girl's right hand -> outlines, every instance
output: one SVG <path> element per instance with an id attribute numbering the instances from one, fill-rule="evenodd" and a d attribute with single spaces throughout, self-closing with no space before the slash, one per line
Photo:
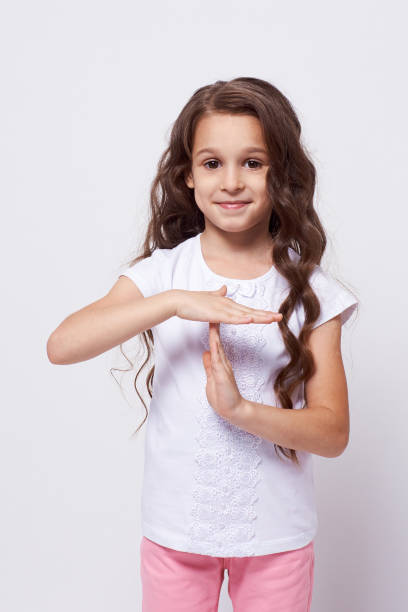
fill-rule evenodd
<path id="1" fill-rule="evenodd" d="M 234 324 L 257 323 L 269 323 L 282 320 L 282 314 L 271 311 L 267 311 L 254 309 L 238 303 L 229 298 L 225 297 L 227 289 L 225 284 L 217 290 L 211 291 L 199 291 L 177 290 L 176 316 L 182 319 L 216 323 L 220 322 Z"/>

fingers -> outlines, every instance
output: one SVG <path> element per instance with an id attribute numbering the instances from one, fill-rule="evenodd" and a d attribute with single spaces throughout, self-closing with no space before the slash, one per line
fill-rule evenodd
<path id="1" fill-rule="evenodd" d="M 247 309 L 245 310 L 239 310 L 238 313 L 232 313 L 236 314 L 237 318 L 256 323 L 264 323 L 277 321 L 278 322 L 282 320 L 283 316 L 281 313 L 277 313 L 270 311 L 265 311 L 253 309 Z"/>
<path id="2" fill-rule="evenodd" d="M 218 335 L 217 328 L 219 331 L 219 324 L 215 323 L 209 322 L 209 342 L 211 358 L 211 362 L 214 367 L 219 367 L 219 363 L 220 359 L 217 343 L 217 339 Z"/>
<path id="3" fill-rule="evenodd" d="M 281 321 L 283 317 L 282 313 L 266 310 L 252 308 L 236 302 L 230 298 L 227 299 L 229 303 L 232 307 L 231 314 L 235 315 L 239 318 L 247 319 L 249 318 L 253 320 L 253 322 L 264 322 L 267 320 L 271 322 L 274 321 Z"/>
<path id="4" fill-rule="evenodd" d="M 244 307 L 244 312 L 248 312 L 246 313 L 251 314 L 254 316 L 259 316 L 278 317 L 280 318 L 282 316 L 281 313 L 270 311 L 258 309 L 253 309 L 248 307 Z"/>
<path id="5" fill-rule="evenodd" d="M 213 323 L 209 322 L 209 337 L 211 356 L 214 360 L 215 367 L 223 366 L 224 368 L 229 369 L 229 363 L 224 351 L 219 332 L 220 324 L 218 323 Z"/>

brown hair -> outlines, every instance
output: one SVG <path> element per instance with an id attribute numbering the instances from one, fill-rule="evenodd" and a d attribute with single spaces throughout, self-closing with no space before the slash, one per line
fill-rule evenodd
<path id="1" fill-rule="evenodd" d="M 251 77 L 241 77 L 226 81 L 220 81 L 198 88 L 182 110 L 172 127 L 169 144 L 159 160 L 157 174 L 152 183 L 150 195 L 150 217 L 142 254 L 131 261 L 130 265 L 150 256 L 156 248 L 170 249 L 205 230 L 205 217 L 195 202 L 193 190 L 187 187 L 185 179 L 191 168 L 193 139 L 198 120 L 205 114 L 218 113 L 251 115 L 259 119 L 271 161 L 267 176 L 267 192 L 273 207 L 268 229 L 273 239 L 273 258 L 276 269 L 288 282 L 290 291 L 278 309 L 284 316 L 278 324 L 290 361 L 278 374 L 274 383 L 275 394 L 282 408 L 293 409 L 291 396 L 298 385 L 308 380 L 315 372 L 314 357 L 306 345 L 313 325 L 320 313 L 320 302 L 307 281 L 315 266 L 319 265 L 327 244 L 326 235 L 313 205 L 316 177 L 316 170 L 301 140 L 301 125 L 290 102 L 275 86 L 264 80 Z M 298 338 L 293 334 L 287 324 L 298 302 L 304 304 L 305 320 Z M 139 374 L 148 361 L 154 344 L 152 329 L 141 333 L 148 355 L 135 376 L 134 386 L 146 410 L 146 415 L 136 432 L 140 429 L 148 416 L 146 406 L 135 385 Z M 274 444 L 279 459 L 277 449 L 299 466 L 295 449 L 286 449 Z M 149 371 L 146 381 L 147 390 L 151 398 L 155 365 Z M 293 248 L 300 257 L 297 262 L 289 257 L 288 247 Z"/>

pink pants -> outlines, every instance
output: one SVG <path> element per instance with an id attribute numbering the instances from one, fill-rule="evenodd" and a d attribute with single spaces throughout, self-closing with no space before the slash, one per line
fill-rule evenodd
<path id="1" fill-rule="evenodd" d="M 314 567 L 314 546 L 313 541 L 301 548 L 293 550 L 259 556 L 237 557 L 216 557 L 174 550 L 154 542 L 142 535 L 140 547 L 141 557 L 141 575 L 143 594 L 142 612 L 217 612 L 221 587 L 224 579 L 224 569 L 228 571 L 228 592 L 233 605 L 234 612 L 310 612 L 313 585 Z"/>

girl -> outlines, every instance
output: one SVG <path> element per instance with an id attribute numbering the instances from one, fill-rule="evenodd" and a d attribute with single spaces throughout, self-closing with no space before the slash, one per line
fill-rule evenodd
<path id="1" fill-rule="evenodd" d="M 107 295 L 65 319 L 48 340 L 48 356 L 53 363 L 72 363 L 89 359 L 142 333 L 150 356 L 150 344 L 156 348 L 156 363 L 147 381 L 155 377 L 146 437 L 142 506 L 141 570 L 144 612 L 216 611 L 225 568 L 229 573 L 228 590 L 236 612 L 308 612 L 311 606 L 314 565 L 314 539 L 317 529 L 312 466 L 312 456 L 338 457 L 347 446 L 349 433 L 348 391 L 341 355 L 341 328 L 359 304 L 353 295 L 319 266 L 326 246 L 326 235 L 313 205 L 316 171 L 300 141 L 301 125 L 289 101 L 277 88 L 263 80 L 249 77 L 222 81 L 197 89 L 173 125 L 169 146 L 161 158 L 151 194 L 151 216 L 143 252 L 121 276 Z"/>

